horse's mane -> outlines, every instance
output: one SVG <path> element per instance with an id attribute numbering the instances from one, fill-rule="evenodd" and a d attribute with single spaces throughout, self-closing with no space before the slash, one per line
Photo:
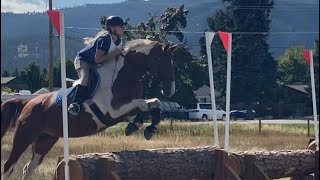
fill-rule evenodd
<path id="1" fill-rule="evenodd" d="M 149 50 L 155 46 L 158 42 L 156 41 L 154 41 L 146 39 L 138 39 L 134 40 L 128 41 L 124 47 L 125 54 L 126 53 L 128 53 L 130 51 L 143 51 L 143 49 L 149 49 Z"/>

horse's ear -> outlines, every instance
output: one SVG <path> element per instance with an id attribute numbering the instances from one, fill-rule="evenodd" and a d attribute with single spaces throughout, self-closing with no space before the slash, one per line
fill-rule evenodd
<path id="1" fill-rule="evenodd" d="M 173 46 L 169 47 L 168 51 L 172 52 L 171 53 L 175 51 L 178 46 L 178 44 L 174 44 L 176 45 L 171 45 Z"/>

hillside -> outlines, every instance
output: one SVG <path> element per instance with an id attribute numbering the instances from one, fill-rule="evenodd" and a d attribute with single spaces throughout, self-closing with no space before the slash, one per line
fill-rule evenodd
<path id="1" fill-rule="evenodd" d="M 150 12 L 160 15 L 165 8 L 172 6 L 176 7 L 183 3 L 189 11 L 187 28 L 184 30 L 189 33 L 185 33 L 185 42 L 196 56 L 199 51 L 198 39 L 204 34 L 200 33 L 190 33 L 191 32 L 202 32 L 207 29 L 206 18 L 214 13 L 215 10 L 224 7 L 220 0 L 203 0 L 199 1 L 187 0 L 178 0 L 173 2 L 169 0 L 156 0 L 152 1 L 130 0 L 121 3 L 100 5 L 94 4 L 71 8 L 61 9 L 65 14 L 66 38 L 66 52 L 67 58 L 73 59 L 77 51 L 83 47 L 82 38 L 86 36 L 93 36 L 100 27 L 99 21 L 99 17 L 105 15 L 118 15 L 124 17 L 130 17 L 134 23 L 147 20 Z M 20 70 L 32 61 L 36 61 L 39 66 L 47 67 L 48 45 L 48 18 L 46 13 L 13 14 L 11 13 L 1 13 L 1 70 L 5 69 L 12 72 L 16 67 Z M 282 0 L 276 2 L 274 10 L 272 12 L 272 32 L 286 31 L 295 32 L 319 32 L 319 11 L 317 2 L 314 0 L 306 2 L 302 2 L 297 0 Z M 300 34 L 278 34 L 270 34 L 269 43 L 275 58 L 284 51 L 286 47 L 297 45 L 302 45 L 308 48 L 312 48 L 314 41 L 318 35 L 314 33 Z M 55 59 L 59 58 L 58 43 L 58 37 L 55 40 Z M 90 28 L 88 29 L 78 29 L 80 28 Z"/>

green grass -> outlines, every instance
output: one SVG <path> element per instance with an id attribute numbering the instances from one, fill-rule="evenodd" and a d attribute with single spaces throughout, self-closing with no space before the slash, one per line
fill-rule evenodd
<path id="1" fill-rule="evenodd" d="M 123 133 L 127 123 L 121 123 L 95 135 L 87 137 L 70 139 L 70 154 L 80 154 L 96 152 L 109 152 L 127 150 L 135 150 L 161 148 L 178 147 L 182 147 L 205 146 L 214 144 L 213 129 L 213 123 L 195 123 L 174 121 L 171 127 L 170 121 L 163 121 L 160 125 L 157 133 L 152 140 L 148 141 L 143 138 L 143 128 L 127 138 Z M 262 132 L 259 136 L 258 124 L 230 124 L 230 151 L 262 150 L 285 150 L 306 149 L 310 137 L 307 137 L 307 124 L 293 124 L 295 125 L 286 124 L 282 125 L 278 124 L 262 124 Z M 37 180 L 43 180 L 52 179 L 57 161 L 58 156 L 63 156 L 63 142 L 61 138 L 58 142 L 48 154 L 41 165 L 36 169 L 32 179 Z M 31 157 L 30 147 L 22 156 L 15 168 L 12 179 L 21 179 L 23 166 L 28 162 Z M 12 133 L 3 138 L 1 145 L 1 168 L 10 153 L 12 138 Z M 224 145 L 224 126 L 220 124 L 218 125 L 220 147 Z M 313 135 L 313 125 L 310 128 L 310 134 Z M 144 127 L 149 124 L 147 122 Z"/>

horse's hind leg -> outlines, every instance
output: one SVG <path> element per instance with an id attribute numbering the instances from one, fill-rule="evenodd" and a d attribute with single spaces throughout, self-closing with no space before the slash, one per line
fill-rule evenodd
<path id="1" fill-rule="evenodd" d="M 23 170 L 23 175 L 22 179 L 24 180 L 29 178 L 32 174 L 33 170 L 42 162 L 44 157 L 50 150 L 58 140 L 60 138 L 58 137 L 54 137 L 49 135 L 45 133 L 41 133 L 33 143 L 32 145 L 33 151 L 32 159 L 26 164 Z"/>

